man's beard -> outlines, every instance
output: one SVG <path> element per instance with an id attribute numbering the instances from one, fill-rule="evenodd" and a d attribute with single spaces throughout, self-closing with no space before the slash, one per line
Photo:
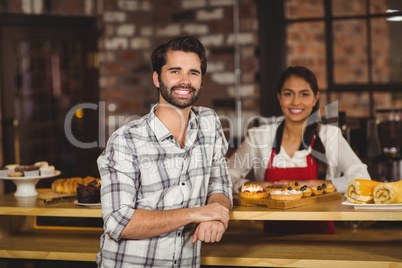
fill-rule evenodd
<path id="1" fill-rule="evenodd" d="M 159 90 L 163 98 L 170 104 L 181 109 L 186 108 L 194 104 L 197 100 L 198 99 L 201 88 L 199 89 L 198 94 L 195 88 L 190 86 L 184 86 L 176 85 L 170 88 L 168 88 L 160 79 L 159 83 L 160 85 Z M 187 89 L 188 89 L 192 91 L 192 98 L 188 99 L 182 99 L 177 97 L 173 95 L 173 91 L 178 88 Z"/>

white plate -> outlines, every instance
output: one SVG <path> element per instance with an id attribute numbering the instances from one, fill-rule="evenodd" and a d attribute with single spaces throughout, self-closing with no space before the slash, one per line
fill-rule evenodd
<path id="1" fill-rule="evenodd" d="M 53 174 L 48 175 L 30 176 L 13 177 L 5 176 L 0 176 L 0 179 L 9 180 L 25 180 L 40 179 L 51 178 L 59 175 L 62 173 L 58 170 L 55 170 Z"/>
<path id="2" fill-rule="evenodd" d="M 55 170 L 53 174 L 49 175 L 37 176 L 33 176 L 11 177 L 0 177 L 0 179 L 7 180 L 12 180 L 13 182 L 16 186 L 16 191 L 14 194 L 15 196 L 24 197 L 36 196 L 38 193 L 36 190 L 36 185 L 40 179 L 43 179 L 55 177 L 61 174 L 61 172 L 57 170 Z"/>
<path id="3" fill-rule="evenodd" d="M 75 199 L 74 204 L 87 207 L 92 208 L 101 208 L 101 203 L 79 203 L 77 199 L 76 201 Z"/>
<path id="4" fill-rule="evenodd" d="M 379 209 L 384 210 L 388 209 L 393 210 L 402 210 L 402 203 L 392 204 L 358 204 L 352 203 L 348 201 L 345 201 L 341 203 L 344 205 L 353 206 L 354 206 L 354 209 Z"/>

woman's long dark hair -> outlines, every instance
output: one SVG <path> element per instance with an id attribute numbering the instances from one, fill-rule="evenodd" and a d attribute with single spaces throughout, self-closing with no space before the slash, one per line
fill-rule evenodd
<path id="1" fill-rule="evenodd" d="M 318 166 L 318 171 L 317 178 L 324 180 L 326 177 L 327 167 L 327 163 L 325 155 L 326 151 L 324 146 L 318 134 L 320 126 L 317 121 L 319 105 L 319 99 L 313 108 L 307 123 L 308 127 L 312 128 L 316 137 L 312 150 L 312 156 L 315 160 Z M 284 84 L 290 77 L 295 76 L 304 79 L 310 86 L 315 96 L 318 92 L 318 85 L 316 77 L 312 71 L 305 67 L 301 66 L 295 66 L 291 67 L 288 67 L 282 74 L 278 82 L 277 91 L 279 95 Z"/>

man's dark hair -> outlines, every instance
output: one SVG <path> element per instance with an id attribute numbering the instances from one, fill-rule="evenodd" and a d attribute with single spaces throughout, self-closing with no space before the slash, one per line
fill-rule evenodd
<path id="1" fill-rule="evenodd" d="M 159 45 L 153 52 L 151 56 L 153 71 L 156 71 L 160 78 L 160 73 L 162 68 L 166 63 L 166 53 L 169 51 L 176 51 L 191 52 L 195 53 L 199 56 L 201 63 L 201 68 L 202 78 L 205 75 L 207 67 L 207 61 L 206 56 L 205 49 L 201 42 L 197 38 L 190 36 L 183 36 L 172 39 L 164 44 Z"/>

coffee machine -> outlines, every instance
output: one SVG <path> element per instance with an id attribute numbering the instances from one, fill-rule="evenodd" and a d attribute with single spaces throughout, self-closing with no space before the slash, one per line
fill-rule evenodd
<path id="1" fill-rule="evenodd" d="M 379 146 L 379 154 L 375 157 L 374 166 L 375 171 L 372 175 L 374 180 L 385 182 L 389 182 L 402 180 L 402 109 L 383 109 L 376 111 L 376 122 Z"/>

